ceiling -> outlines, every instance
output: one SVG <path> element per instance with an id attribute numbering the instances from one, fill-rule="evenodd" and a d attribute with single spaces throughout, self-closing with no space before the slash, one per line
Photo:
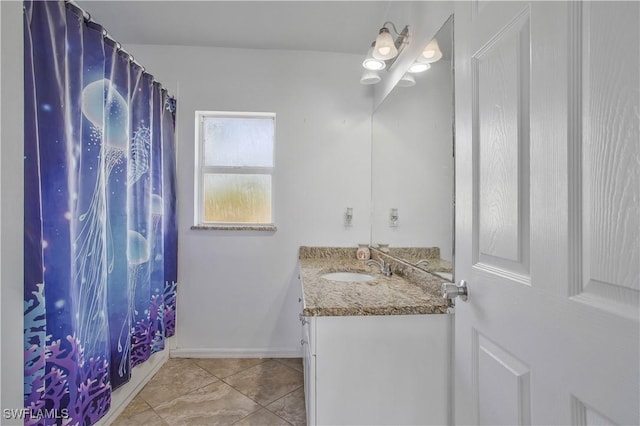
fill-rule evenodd
<path id="1" fill-rule="evenodd" d="M 364 55 L 383 23 L 389 7 L 389 1 L 108 1 L 76 0 L 76 4 L 91 14 L 94 21 L 105 27 L 112 37 L 123 44 L 145 44 L 207 46 L 239 48 L 305 50 L 360 54 Z"/>

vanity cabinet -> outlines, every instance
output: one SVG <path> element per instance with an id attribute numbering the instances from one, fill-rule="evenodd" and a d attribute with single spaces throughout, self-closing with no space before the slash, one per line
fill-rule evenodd
<path id="1" fill-rule="evenodd" d="M 315 424 L 315 409 L 316 403 L 315 399 L 316 379 L 315 373 L 316 369 L 315 360 L 315 342 L 310 338 L 316 334 L 311 331 L 311 321 L 306 317 L 302 317 L 302 341 L 301 339 L 303 358 L 304 384 L 305 403 L 307 420 L 307 425 L 311 425 Z"/>
<path id="2" fill-rule="evenodd" d="M 379 425 L 402 424 L 410 425 L 439 424 L 451 424 L 450 400 L 451 340 L 452 315 L 446 314 L 423 315 L 302 316 L 302 342 L 304 361 L 304 382 L 308 425 Z"/>

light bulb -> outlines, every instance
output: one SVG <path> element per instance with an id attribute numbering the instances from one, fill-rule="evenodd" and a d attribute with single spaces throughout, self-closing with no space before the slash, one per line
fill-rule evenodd
<path id="1" fill-rule="evenodd" d="M 441 59 L 443 55 L 439 47 L 437 40 L 433 39 L 432 41 L 427 44 L 421 55 L 421 61 L 429 63 L 435 62 Z"/>
<path id="2" fill-rule="evenodd" d="M 381 55 L 386 56 L 391 52 L 391 48 L 388 46 L 383 46 L 378 49 L 378 53 Z"/>
<path id="3" fill-rule="evenodd" d="M 375 42 L 373 42 L 362 64 L 365 69 L 370 70 L 376 71 L 384 69 L 386 67 L 386 63 L 382 60 L 374 58 L 373 53 Z"/>
<path id="4" fill-rule="evenodd" d="M 374 58 L 366 58 L 363 62 L 362 64 L 365 69 L 374 71 L 378 71 L 384 69 L 386 65 L 384 61 L 378 60 Z"/>
<path id="5" fill-rule="evenodd" d="M 375 46 L 372 54 L 374 58 L 382 60 L 388 60 L 394 58 L 398 53 L 397 48 L 396 48 L 392 37 L 387 28 L 383 27 L 380 31 L 377 37 L 375 42 Z"/>
<path id="6" fill-rule="evenodd" d="M 413 73 L 420 73 L 426 71 L 432 66 L 428 63 L 419 62 L 415 62 L 408 70 L 408 72 Z"/>

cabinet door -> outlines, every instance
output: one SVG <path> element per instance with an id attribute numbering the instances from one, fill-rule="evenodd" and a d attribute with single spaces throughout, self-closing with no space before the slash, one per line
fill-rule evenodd
<path id="1" fill-rule="evenodd" d="M 449 402 L 451 315 L 410 315 L 323 317 L 313 318 L 318 325 L 311 330 L 316 346 L 315 368 L 316 376 L 315 381 L 316 421 L 322 425 L 403 425 L 450 424 Z"/>
<path id="2" fill-rule="evenodd" d="M 305 401 L 307 420 L 307 425 L 311 426 L 316 424 L 315 409 L 315 395 L 316 381 L 315 376 L 316 372 L 315 357 L 313 339 L 312 324 L 315 325 L 315 321 L 313 318 L 303 317 L 303 336 L 302 341 L 304 376 L 304 385 Z"/>

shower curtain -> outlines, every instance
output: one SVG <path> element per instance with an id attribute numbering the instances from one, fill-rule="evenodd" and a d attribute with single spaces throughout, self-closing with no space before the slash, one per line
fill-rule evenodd
<path id="1" fill-rule="evenodd" d="M 110 408 L 111 391 L 130 380 L 131 369 L 164 348 L 165 339 L 174 334 L 177 273 L 177 245 L 175 160 L 175 100 L 112 39 L 100 25 L 84 18 L 82 10 L 62 1 L 24 1 L 25 129 L 25 161 L 24 368 L 25 424 L 95 424 Z"/>

